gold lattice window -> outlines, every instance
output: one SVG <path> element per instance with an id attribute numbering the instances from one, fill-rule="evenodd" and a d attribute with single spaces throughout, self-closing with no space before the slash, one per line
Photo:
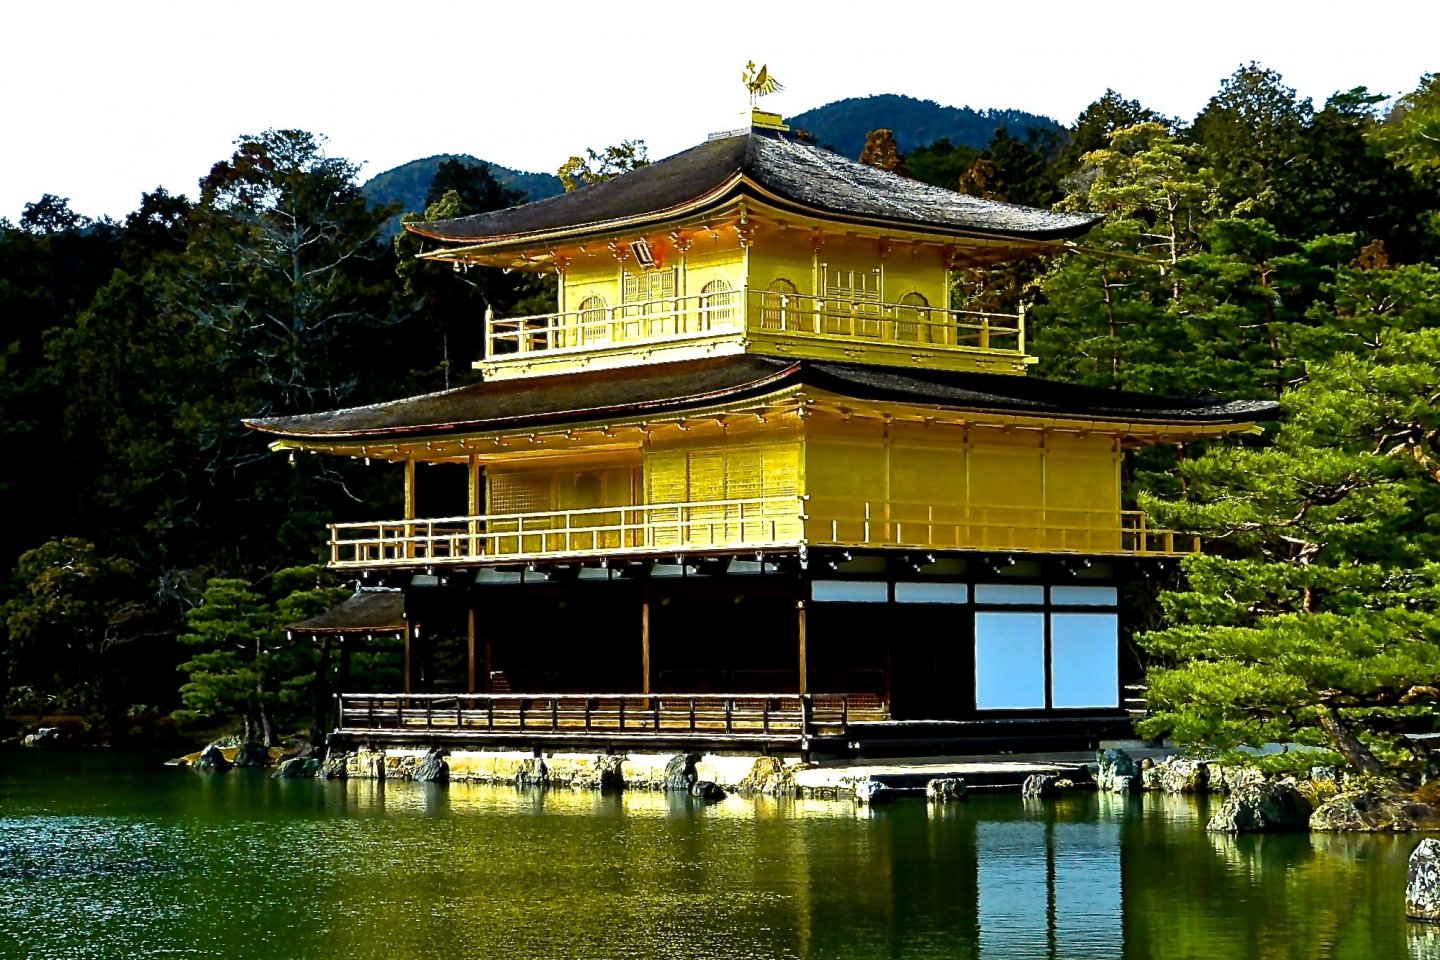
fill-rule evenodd
<path id="1" fill-rule="evenodd" d="M 761 314 L 761 329 L 777 330 L 794 329 L 797 325 L 797 313 L 799 305 L 794 298 L 798 295 L 798 287 L 787 278 L 776 278 L 768 284 L 764 297 Z"/>
<path id="2" fill-rule="evenodd" d="M 895 334 L 896 339 L 910 341 L 929 340 L 927 321 L 930 317 L 929 304 L 928 299 L 918 292 L 911 291 L 901 297 L 894 312 L 896 325 Z"/>
<path id="3" fill-rule="evenodd" d="M 733 288 L 727 280 L 717 279 L 705 284 L 701 289 L 700 310 L 702 330 L 730 324 L 735 312 Z"/>
<path id="4" fill-rule="evenodd" d="M 610 337 L 608 306 L 603 297 L 596 295 L 585 298 L 579 305 L 579 342 L 584 343 L 608 341 Z"/>

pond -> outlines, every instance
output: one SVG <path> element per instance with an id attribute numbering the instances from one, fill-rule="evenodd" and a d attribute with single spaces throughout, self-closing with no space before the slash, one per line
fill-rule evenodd
<path id="1" fill-rule="evenodd" d="M 930 809 L 919 799 L 868 812 L 837 802 L 731 798 L 708 806 L 685 797 L 366 782 L 276 781 L 255 770 L 208 775 L 160 767 L 151 757 L 0 752 L 0 956 L 35 958 L 167 957 L 246 958 L 674 957 L 691 958 L 1367 958 L 1440 957 L 1439 931 L 1404 921 L 1406 859 L 1419 837 L 1304 836 L 1224 837 L 1204 833 L 1208 801 L 1149 795 L 1130 798 L 1085 794 L 1038 802 L 1003 794 Z"/>

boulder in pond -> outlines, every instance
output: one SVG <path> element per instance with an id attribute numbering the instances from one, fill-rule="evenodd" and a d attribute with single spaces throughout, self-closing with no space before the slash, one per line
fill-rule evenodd
<path id="1" fill-rule="evenodd" d="M 515 786 L 523 788 L 534 787 L 546 787 L 549 783 L 549 770 L 543 758 L 536 757 L 523 760 L 518 764 L 514 780 Z"/>
<path id="2" fill-rule="evenodd" d="M 330 749 L 327 754 L 326 759 L 318 765 L 315 776 L 320 779 L 347 779 L 348 773 L 349 754 L 339 749 Z"/>
<path id="3" fill-rule="evenodd" d="M 1060 791 L 1058 784 L 1060 779 L 1058 776 L 1046 774 L 1032 774 L 1023 781 L 1021 788 L 1021 798 L 1046 798 L 1058 795 Z"/>
<path id="4" fill-rule="evenodd" d="M 226 772 L 232 767 L 232 763 L 225 756 L 220 747 L 212 743 L 203 749 L 193 764 L 193 769 L 211 772 Z"/>
<path id="5" fill-rule="evenodd" d="M 661 788 L 666 791 L 688 791 L 698 778 L 696 766 L 700 759 L 699 755 L 693 754 L 682 754 L 672 757 L 667 763 Z"/>
<path id="6" fill-rule="evenodd" d="M 444 751 L 438 748 L 434 748 L 427 752 L 423 758 L 415 765 L 411 774 L 412 779 L 416 781 L 442 783 L 447 783 L 449 779 L 449 768 Z"/>
<path id="7" fill-rule="evenodd" d="M 724 789 L 714 782 L 706 780 L 696 780 L 689 788 L 690 796 L 706 802 L 722 801 L 726 795 Z"/>
<path id="8" fill-rule="evenodd" d="M 236 749 L 233 762 L 236 767 L 265 767 L 271 764 L 271 757 L 269 749 L 263 745 L 252 741 L 247 741 L 240 744 Z"/>
<path id="9" fill-rule="evenodd" d="M 1108 792 L 1115 794 L 1127 794 L 1139 788 L 1140 782 L 1139 777 L 1120 774 L 1113 774 L 1108 781 L 1101 781 L 1101 786 Z"/>
<path id="10" fill-rule="evenodd" d="M 895 793 L 892 788 L 880 781 L 872 779 L 866 779 L 856 784 L 854 788 L 854 797 L 856 805 L 868 805 L 872 806 L 890 803 L 894 800 Z"/>
<path id="11" fill-rule="evenodd" d="M 967 788 L 963 778 L 936 778 L 928 781 L 926 787 L 926 798 L 929 803 L 945 803 L 963 801 L 967 799 Z"/>
<path id="12" fill-rule="evenodd" d="M 306 770 L 307 760 L 299 757 L 292 757 L 284 760 L 278 765 L 271 777 L 279 779 L 287 779 L 307 777 L 313 774 Z"/>
<path id="13" fill-rule="evenodd" d="M 1413 851 L 1409 860 L 1406 894 L 1406 913 L 1410 918 L 1433 923 L 1440 923 L 1440 840 L 1425 838 Z"/>
<path id="14" fill-rule="evenodd" d="M 1116 777 L 1123 777 L 1130 781 L 1125 791 L 1140 786 L 1142 771 L 1140 765 L 1129 756 L 1123 749 L 1109 748 L 1096 753 L 1096 761 L 1098 769 L 1095 779 L 1102 789 L 1113 790 Z"/>
<path id="15" fill-rule="evenodd" d="M 1311 815 L 1309 824 L 1311 831 L 1328 832 L 1407 832 L 1440 828 L 1440 810 L 1396 792 L 1377 789 L 1366 789 L 1340 793 L 1323 802 Z"/>
<path id="16" fill-rule="evenodd" d="M 1311 811 L 1310 804 L 1292 783 L 1283 781 L 1276 783 L 1254 783 L 1241 786 L 1230 793 L 1207 826 L 1207 831 L 1229 833 L 1302 831 L 1308 828 Z"/>
<path id="17" fill-rule="evenodd" d="M 1168 794 L 1186 794 L 1208 792 L 1210 783 L 1210 766 L 1208 761 L 1175 757 L 1155 768 L 1159 773 L 1159 788 Z"/>

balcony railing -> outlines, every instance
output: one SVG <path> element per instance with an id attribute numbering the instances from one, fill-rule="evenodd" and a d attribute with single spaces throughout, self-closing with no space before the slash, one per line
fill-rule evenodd
<path id="1" fill-rule="evenodd" d="M 691 502 L 331 525 L 331 566 L 346 568 L 524 562 L 546 559 L 589 558 L 820 546 L 1006 551 L 1141 556 L 1178 556 L 1200 551 L 1198 536 L 1149 527 L 1142 512 L 974 505 L 954 506 L 894 502 L 828 503 L 800 495 Z"/>
<path id="2" fill-rule="evenodd" d="M 888 709 L 872 694 L 605 693 L 565 694 L 543 693 L 469 694 L 342 694 L 336 698 L 340 732 L 368 736 L 446 735 L 460 740 L 571 739 L 594 737 L 643 740 L 701 737 L 715 741 L 775 741 L 822 736 L 843 736 L 851 723 L 889 719 Z"/>
<path id="3" fill-rule="evenodd" d="M 490 318 L 486 331 L 487 357 L 495 361 L 601 350 L 617 346 L 670 343 L 740 332 L 815 340 L 894 345 L 914 349 L 974 351 L 1023 357 L 1025 348 L 1024 315 L 947 309 L 934 306 L 782 293 L 744 289 L 515 318 Z"/>

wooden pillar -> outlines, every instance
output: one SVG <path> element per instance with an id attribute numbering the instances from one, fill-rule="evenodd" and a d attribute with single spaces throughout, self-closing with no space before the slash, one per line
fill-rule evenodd
<path id="1" fill-rule="evenodd" d="M 413 624 L 407 622 L 404 634 L 403 663 L 403 691 L 406 695 L 412 692 L 411 670 L 412 654 L 412 636 L 414 632 Z"/>
<path id="2" fill-rule="evenodd" d="M 808 611 L 804 599 L 797 601 L 798 639 L 798 659 L 799 693 L 804 694 L 808 693 L 807 615 Z"/>
<path id="3" fill-rule="evenodd" d="M 468 654 L 467 693 L 477 693 L 476 678 L 476 616 L 474 607 L 472 602 L 467 612 L 467 650 Z"/>
<path id="4" fill-rule="evenodd" d="M 480 554 L 478 537 L 479 529 L 479 517 L 482 511 L 483 495 L 483 479 L 478 455 L 471 454 L 468 463 L 468 513 L 469 555 L 477 558 Z"/>
<path id="5" fill-rule="evenodd" d="M 651 690 L 651 659 L 650 638 L 651 614 L 649 584 L 646 580 L 642 583 L 641 606 L 641 639 L 642 661 L 642 693 L 649 694 Z"/>
<path id="6" fill-rule="evenodd" d="M 416 519 L 415 484 L 415 461 L 412 456 L 407 455 L 404 464 L 403 519 L 407 521 L 404 525 L 404 535 L 406 539 L 404 554 L 406 558 L 413 558 L 415 554 L 413 539 L 415 530 L 414 523 L 407 522 Z"/>

